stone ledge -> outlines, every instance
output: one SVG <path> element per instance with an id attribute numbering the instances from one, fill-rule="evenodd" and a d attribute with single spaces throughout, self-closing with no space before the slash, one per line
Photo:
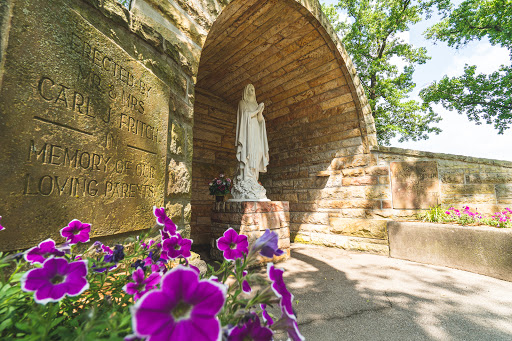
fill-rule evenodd
<path id="1" fill-rule="evenodd" d="M 378 146 L 374 146 L 369 149 L 374 153 L 393 154 L 406 156 L 423 157 L 441 159 L 466 162 L 471 163 L 485 164 L 494 166 L 498 166 L 508 168 L 512 168 L 512 161 L 489 159 L 466 156 L 460 155 L 430 152 L 399 148 L 395 147 Z"/>
<path id="2" fill-rule="evenodd" d="M 491 227 L 471 226 L 465 226 L 417 222 L 400 222 L 392 221 L 387 224 L 391 257 L 423 263 L 444 266 L 481 274 L 505 280 L 512 281 L 512 229 L 503 229 Z"/>

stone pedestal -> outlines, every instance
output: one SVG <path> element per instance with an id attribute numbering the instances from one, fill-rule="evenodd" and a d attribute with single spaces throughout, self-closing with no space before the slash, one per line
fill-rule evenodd
<path id="1" fill-rule="evenodd" d="M 237 233 L 247 235 L 250 245 L 268 229 L 278 234 L 279 238 L 278 246 L 285 252 L 282 256 L 269 259 L 259 256 L 262 263 L 270 261 L 277 262 L 285 260 L 290 257 L 290 232 L 289 228 L 290 222 L 289 205 L 289 201 L 255 201 L 229 202 L 216 202 L 214 206 L 212 215 L 211 248 L 210 254 L 213 259 L 221 261 L 223 260 L 222 252 L 217 249 L 216 245 L 216 241 L 229 227 L 233 228 Z"/>

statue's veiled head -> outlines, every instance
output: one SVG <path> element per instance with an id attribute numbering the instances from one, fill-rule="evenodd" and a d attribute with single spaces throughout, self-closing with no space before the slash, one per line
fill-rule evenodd
<path id="1" fill-rule="evenodd" d="M 254 87 L 252 84 L 248 84 L 244 89 L 242 99 L 247 102 L 256 102 L 255 88 Z"/>

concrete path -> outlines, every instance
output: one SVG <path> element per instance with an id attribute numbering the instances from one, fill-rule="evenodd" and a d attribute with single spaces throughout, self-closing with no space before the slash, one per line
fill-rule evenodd
<path id="1" fill-rule="evenodd" d="M 300 329 L 307 340 L 370 340 L 374 341 L 381 340 L 512 340 L 512 283 L 476 274 L 448 268 L 427 265 L 369 254 L 349 252 L 337 249 L 298 244 L 292 244 L 292 259 L 277 265 L 286 269 L 285 276 L 289 290 L 294 294 Z"/>

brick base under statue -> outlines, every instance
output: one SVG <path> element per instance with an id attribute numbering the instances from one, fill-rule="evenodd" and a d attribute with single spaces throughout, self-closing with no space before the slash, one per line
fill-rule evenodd
<path id="1" fill-rule="evenodd" d="M 221 261 L 223 260 L 222 252 L 217 249 L 216 244 L 216 240 L 223 235 L 226 230 L 231 227 L 237 232 L 248 236 L 249 244 L 251 244 L 268 229 L 277 233 L 279 237 L 278 247 L 285 252 L 282 256 L 270 259 L 259 256 L 261 262 L 266 262 L 270 261 L 277 262 L 285 260 L 290 257 L 290 232 L 289 228 L 290 222 L 289 205 L 289 201 L 254 201 L 232 202 L 216 202 L 213 209 L 212 220 L 212 230 L 211 249 L 210 254 L 213 259 Z"/>

